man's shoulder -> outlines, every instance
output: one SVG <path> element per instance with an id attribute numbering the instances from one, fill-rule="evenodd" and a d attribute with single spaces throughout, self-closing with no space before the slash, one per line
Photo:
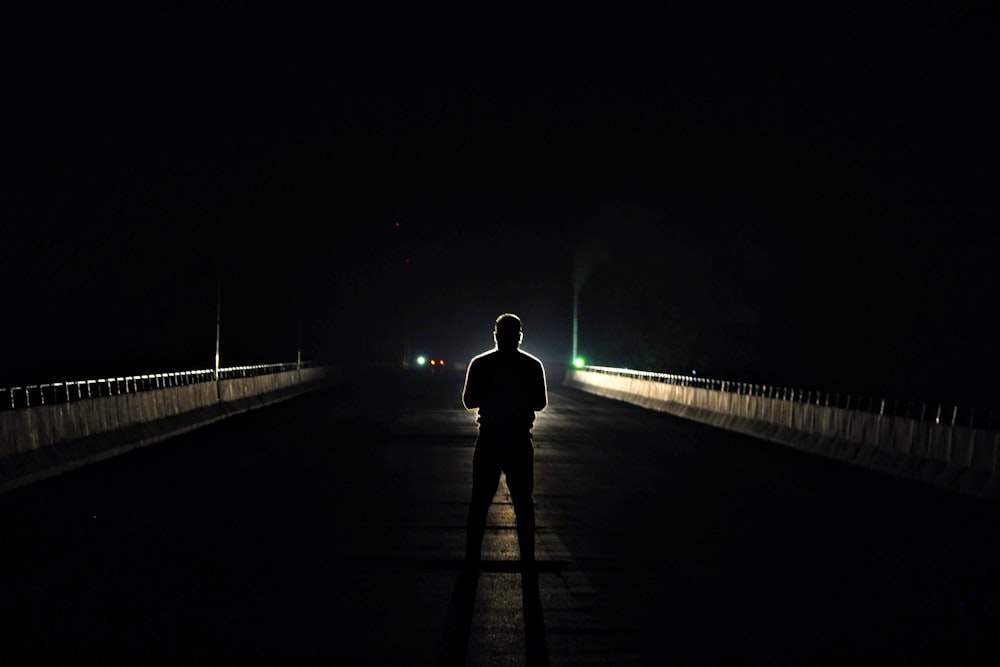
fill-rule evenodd
<path id="1" fill-rule="evenodd" d="M 498 350 L 494 348 L 483 352 L 473 357 L 470 362 L 469 366 L 496 363 L 510 364 L 515 359 L 522 364 L 542 367 L 543 365 L 540 359 L 529 353 L 519 349 L 511 353 L 510 351 L 502 353 Z"/>
<path id="2" fill-rule="evenodd" d="M 484 363 L 484 362 L 488 363 L 488 361 L 492 356 L 496 354 L 497 350 L 491 349 L 483 352 L 474 356 L 470 361 L 469 365 L 471 366 Z"/>
<path id="3" fill-rule="evenodd" d="M 539 366 L 543 365 L 540 359 L 529 353 L 519 349 L 518 352 L 526 361 L 530 361 L 532 364 L 536 364 Z"/>
<path id="4" fill-rule="evenodd" d="M 488 358 L 497 354 L 498 351 L 495 349 L 489 349 L 478 354 L 473 357 L 472 360 L 474 362 L 478 360 Z"/>

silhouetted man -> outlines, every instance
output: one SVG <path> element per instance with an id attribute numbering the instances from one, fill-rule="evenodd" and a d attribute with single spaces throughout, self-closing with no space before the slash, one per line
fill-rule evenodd
<path id="1" fill-rule="evenodd" d="M 535 413 L 547 407 L 547 391 L 544 368 L 539 359 L 518 349 L 523 336 L 520 318 L 507 312 L 497 318 L 493 332 L 496 347 L 473 358 L 468 366 L 463 395 L 463 403 L 467 409 L 478 409 L 479 432 L 474 453 L 472 490 L 467 522 L 467 564 L 479 563 L 488 511 L 498 487 L 501 473 L 505 474 L 515 513 L 518 538 L 522 562 L 529 566 L 534 560 L 533 450 L 532 435 Z"/>

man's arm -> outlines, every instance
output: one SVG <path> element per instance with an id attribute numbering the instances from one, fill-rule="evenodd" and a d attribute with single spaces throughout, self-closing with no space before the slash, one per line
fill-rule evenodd
<path id="1" fill-rule="evenodd" d="M 537 379 L 534 385 L 532 400 L 532 409 L 537 412 L 544 410 L 547 406 L 547 388 L 544 367 L 539 361 L 537 364 Z"/>
<path id="2" fill-rule="evenodd" d="M 480 407 L 481 403 L 481 397 L 479 387 L 479 382 L 478 373 L 476 369 L 476 360 L 474 359 L 468 366 L 465 383 L 462 396 L 464 406 L 470 410 Z"/>

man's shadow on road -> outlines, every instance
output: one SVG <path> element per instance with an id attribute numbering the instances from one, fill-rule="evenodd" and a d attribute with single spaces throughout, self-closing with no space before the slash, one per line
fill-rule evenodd
<path id="1" fill-rule="evenodd" d="M 457 667 L 466 665 L 466 657 L 478 588 L 480 572 L 512 572 L 521 571 L 520 563 L 512 561 L 481 561 L 479 569 L 462 567 L 457 575 L 450 602 L 438 653 L 437 667 Z M 522 596 L 525 637 L 525 664 L 531 667 L 549 665 L 549 660 L 546 633 L 538 580 L 538 575 L 541 563 L 535 563 L 534 567 L 522 572 Z"/>

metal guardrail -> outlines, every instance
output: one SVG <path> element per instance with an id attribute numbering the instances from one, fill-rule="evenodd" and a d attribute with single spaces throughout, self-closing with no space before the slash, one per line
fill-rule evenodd
<path id="1" fill-rule="evenodd" d="M 932 403 L 888 399 L 786 387 L 712 379 L 689 375 L 683 375 L 599 366 L 583 366 L 580 370 L 641 379 L 683 386 L 690 386 L 713 390 L 824 406 L 837 407 L 858 412 L 915 419 L 922 422 L 982 428 L 988 430 L 993 430 L 994 415 L 992 409 L 984 415 L 976 413 L 976 409 L 941 403 Z"/>
<path id="2" fill-rule="evenodd" d="M 10 410 L 121 395 L 214 381 L 216 377 L 213 369 L 195 370 L 84 380 L 45 383 L 0 389 L 0 410 Z M 218 380 L 249 377 L 306 368 L 306 363 L 289 362 L 219 368 Z"/>

